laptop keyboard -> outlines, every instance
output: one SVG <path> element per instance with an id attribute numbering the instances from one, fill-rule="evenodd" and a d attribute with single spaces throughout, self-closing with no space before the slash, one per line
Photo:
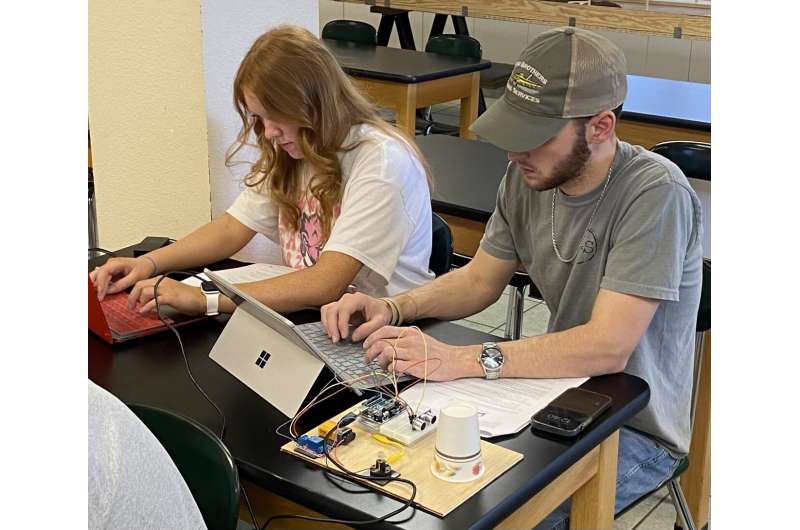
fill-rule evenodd
<path id="1" fill-rule="evenodd" d="M 139 314 L 136 310 L 127 308 L 127 303 L 128 293 L 124 292 L 120 292 L 106 296 L 101 303 L 101 307 L 105 315 L 110 329 L 119 335 L 123 336 L 138 332 L 142 332 L 164 326 L 155 313 Z M 172 323 L 171 319 L 167 317 L 166 321 Z"/>
<path id="2" fill-rule="evenodd" d="M 321 322 L 307 323 L 295 326 L 317 349 L 326 363 L 342 381 L 347 381 L 364 378 L 350 385 L 361 388 L 369 388 L 380 385 L 390 384 L 389 374 L 374 360 L 368 364 L 363 361 L 364 351 L 361 342 L 353 343 L 348 340 L 333 343 L 327 334 Z"/>

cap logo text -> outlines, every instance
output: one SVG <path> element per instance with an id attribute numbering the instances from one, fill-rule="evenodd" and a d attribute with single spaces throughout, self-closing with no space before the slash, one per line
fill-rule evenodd
<path id="1" fill-rule="evenodd" d="M 548 80 L 535 68 L 523 61 L 517 61 L 515 65 L 515 72 L 509 79 L 507 83 L 507 90 L 517 97 L 535 103 L 539 103 L 540 99 L 535 95 L 539 94 L 539 90 L 547 84 Z"/>

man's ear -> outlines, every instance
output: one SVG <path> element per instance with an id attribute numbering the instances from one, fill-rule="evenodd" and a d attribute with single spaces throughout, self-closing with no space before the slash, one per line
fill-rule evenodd
<path id="1" fill-rule="evenodd" d="M 587 125 L 587 142 L 590 144 L 598 144 L 603 143 L 614 137 L 617 119 L 612 111 L 604 111 L 592 117 Z"/>

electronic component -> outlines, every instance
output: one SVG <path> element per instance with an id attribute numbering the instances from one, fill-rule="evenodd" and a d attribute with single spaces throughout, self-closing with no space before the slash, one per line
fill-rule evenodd
<path id="1" fill-rule="evenodd" d="M 370 477 L 379 478 L 391 478 L 393 473 L 391 465 L 386 461 L 384 456 L 382 452 L 380 452 L 376 460 L 375 464 L 372 465 L 369 470 Z"/>
<path id="2" fill-rule="evenodd" d="M 320 436 L 311 436 L 304 434 L 297 439 L 298 445 L 309 451 L 318 455 L 324 455 L 325 450 L 324 447 L 324 439 Z"/>
<path id="3" fill-rule="evenodd" d="M 405 415 L 398 416 L 379 426 L 379 432 L 383 435 L 404 445 L 411 446 L 435 431 L 435 423 L 437 418 L 429 408 L 426 411 L 416 416 L 410 416 Z"/>
<path id="4" fill-rule="evenodd" d="M 377 432 L 383 424 L 401 415 L 407 418 L 405 413 L 406 408 L 406 404 L 394 398 L 388 398 L 378 395 L 363 402 L 359 410 L 358 419 L 366 429 L 373 432 Z"/>
<path id="5" fill-rule="evenodd" d="M 348 427 L 341 428 L 337 431 L 335 440 L 324 440 L 323 436 L 307 435 L 302 435 L 296 440 L 297 446 L 294 450 L 299 453 L 312 458 L 319 458 L 325 456 L 325 445 L 327 442 L 328 450 L 340 445 L 347 445 L 355 439 L 356 433 Z M 335 422 L 325 433 L 325 434 L 335 427 Z"/>

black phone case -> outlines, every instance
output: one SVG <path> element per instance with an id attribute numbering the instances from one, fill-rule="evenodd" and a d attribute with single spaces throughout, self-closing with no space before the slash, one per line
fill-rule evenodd
<path id="1" fill-rule="evenodd" d="M 591 392 L 592 394 L 606 398 L 603 404 L 598 408 L 588 415 L 584 413 L 558 406 L 553 404 L 557 402 L 561 396 L 558 397 L 544 408 L 536 413 L 531 420 L 531 426 L 536 429 L 560 436 L 565 437 L 575 437 L 587 427 L 594 419 L 598 417 L 610 407 L 612 401 L 610 397 L 599 393 Z M 583 390 L 581 392 L 590 392 Z"/>

